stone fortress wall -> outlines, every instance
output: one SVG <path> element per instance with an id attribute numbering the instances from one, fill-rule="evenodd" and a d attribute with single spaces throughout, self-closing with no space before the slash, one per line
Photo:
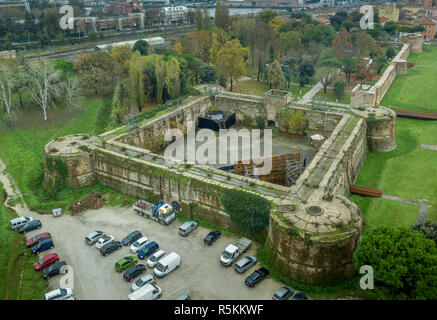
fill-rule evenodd
<path id="1" fill-rule="evenodd" d="M 361 106 L 379 106 L 384 96 L 397 75 L 403 75 L 407 73 L 407 58 L 410 53 L 418 53 L 422 52 L 422 41 L 423 37 L 420 35 L 406 35 L 400 38 L 404 44 L 399 52 L 394 58 L 379 80 L 372 86 L 359 84 L 352 89 L 350 104 L 354 107 Z"/>
<path id="2" fill-rule="evenodd" d="M 271 92 L 262 97 L 248 96 L 222 92 L 214 96 L 206 95 L 161 116 L 144 122 L 140 127 L 128 133 L 117 134 L 105 134 L 98 137 L 70 136 L 50 142 L 45 149 L 46 162 L 51 163 L 57 159 L 66 160 L 68 164 L 68 181 L 71 187 L 79 187 L 99 183 L 136 197 L 154 202 L 160 199 L 167 201 L 177 200 L 181 203 L 181 215 L 191 218 L 199 218 L 233 230 L 230 220 L 221 203 L 222 189 L 234 189 L 256 194 L 272 202 L 269 228 L 266 243 L 269 259 L 276 268 L 289 277 L 307 283 L 320 283 L 332 282 L 351 277 L 354 273 L 352 256 L 361 234 L 362 217 L 359 208 L 345 197 L 349 191 L 349 185 L 355 181 L 365 160 L 369 145 L 377 149 L 380 145 L 393 147 L 394 141 L 394 128 L 386 128 L 394 125 L 390 110 L 381 107 L 376 111 L 343 110 L 339 109 L 321 110 L 301 105 L 295 105 L 286 94 Z M 326 139 L 295 185 L 286 187 L 242 176 L 201 165 L 168 164 L 162 157 L 143 148 L 146 140 L 152 136 L 160 135 L 175 122 L 183 124 L 190 120 L 194 120 L 213 105 L 225 111 L 236 111 L 238 121 L 246 114 L 267 116 L 271 121 L 277 121 L 278 111 L 283 107 L 295 112 L 304 112 L 308 120 L 308 133 L 326 135 Z M 46 165 L 45 170 L 46 187 L 50 187 L 59 175 L 53 165 Z M 381 128 L 375 125 L 368 119 L 374 119 Z M 74 161 L 67 161 L 74 154 Z"/>

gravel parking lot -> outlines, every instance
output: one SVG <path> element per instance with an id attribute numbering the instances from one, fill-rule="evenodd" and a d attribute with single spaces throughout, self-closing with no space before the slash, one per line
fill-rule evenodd
<path id="1" fill-rule="evenodd" d="M 229 300 L 240 299 L 272 299 L 272 295 L 282 284 L 268 277 L 254 288 L 247 287 L 244 282 L 245 277 L 261 266 L 257 264 L 243 274 L 237 274 L 232 267 L 222 267 L 219 262 L 219 257 L 224 248 L 230 243 L 238 239 L 223 236 L 211 246 L 203 245 L 203 238 L 210 230 L 200 226 L 187 237 L 178 236 L 178 228 L 183 223 L 177 220 L 169 226 L 164 226 L 154 221 L 141 217 L 130 208 L 105 207 L 101 209 L 86 211 L 75 216 L 67 215 L 56 217 L 49 215 L 40 215 L 29 212 L 20 212 L 21 215 L 28 215 L 41 220 L 43 227 L 39 230 L 26 234 L 27 238 L 41 232 L 51 232 L 56 247 L 50 251 L 43 252 L 40 256 L 54 251 L 74 269 L 74 294 L 77 299 L 127 299 L 131 284 L 122 279 L 122 275 L 114 270 L 114 265 L 117 260 L 131 254 L 128 246 L 105 257 L 101 256 L 95 245 L 90 246 L 85 243 L 85 236 L 92 231 L 100 230 L 114 236 L 119 241 L 132 231 L 138 230 L 151 241 L 156 241 L 167 254 L 174 251 L 181 256 L 181 266 L 163 279 L 158 279 L 156 284 L 164 290 L 161 299 L 174 299 L 183 293 L 189 294 L 192 299 L 225 299 Z M 57 276 L 49 280 L 49 286 L 53 289 L 58 288 L 61 276 Z M 256 247 L 254 243 L 246 255 L 255 255 Z M 146 273 L 154 272 L 148 266 Z M 146 260 L 140 260 L 144 265 Z"/>

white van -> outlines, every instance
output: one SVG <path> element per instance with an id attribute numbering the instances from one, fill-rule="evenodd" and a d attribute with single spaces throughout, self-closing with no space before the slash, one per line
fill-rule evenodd
<path id="1" fill-rule="evenodd" d="M 181 263 L 181 260 L 179 255 L 174 252 L 171 253 L 160 260 L 154 269 L 154 273 L 156 276 L 161 278 L 164 277 L 171 272 L 177 268 L 178 268 Z"/>
<path id="2" fill-rule="evenodd" d="M 27 223 L 35 219 L 31 218 L 33 217 L 26 217 L 22 216 L 22 217 L 15 218 L 11 220 L 10 219 L 11 229 L 14 230 L 15 230 Z"/>
<path id="3" fill-rule="evenodd" d="M 128 300 L 152 300 L 156 299 L 160 297 L 162 292 L 161 288 L 157 286 L 154 284 L 147 284 L 145 285 L 139 289 L 128 295 Z"/>

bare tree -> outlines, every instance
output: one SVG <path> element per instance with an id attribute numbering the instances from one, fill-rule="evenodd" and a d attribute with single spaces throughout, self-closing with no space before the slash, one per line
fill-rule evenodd
<path id="1" fill-rule="evenodd" d="M 62 85 L 62 90 L 65 97 L 65 99 L 67 110 L 70 110 L 76 106 L 77 106 L 80 100 L 81 96 L 80 92 L 79 83 L 76 77 L 70 74 L 68 74 L 63 81 L 61 85 Z"/>
<path id="2" fill-rule="evenodd" d="M 6 119 L 10 122 L 12 122 L 12 99 L 14 92 L 15 87 L 16 89 L 17 83 L 17 79 L 13 70 L 13 68 L 9 63 L 5 62 L 0 62 L 0 102 L 3 106 L 6 115 Z"/>
<path id="3" fill-rule="evenodd" d="M 59 85 L 60 71 L 54 68 L 53 64 L 46 60 L 41 60 L 37 62 L 32 62 L 26 66 L 27 78 L 27 87 L 31 97 L 43 111 L 44 120 L 47 120 L 47 110 L 51 101 L 58 95 L 61 86 Z"/>

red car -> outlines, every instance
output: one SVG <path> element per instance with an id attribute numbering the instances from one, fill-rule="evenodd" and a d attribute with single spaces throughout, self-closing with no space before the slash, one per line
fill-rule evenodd
<path id="1" fill-rule="evenodd" d="M 42 233 L 36 235 L 31 238 L 27 239 L 26 244 L 27 247 L 31 247 L 39 243 L 40 241 L 51 238 L 51 234 L 49 233 Z"/>
<path id="2" fill-rule="evenodd" d="M 48 254 L 39 259 L 34 265 L 34 269 L 35 271 L 39 271 L 53 264 L 58 261 L 59 261 L 59 258 L 57 254 L 53 253 L 49 254 Z"/>

